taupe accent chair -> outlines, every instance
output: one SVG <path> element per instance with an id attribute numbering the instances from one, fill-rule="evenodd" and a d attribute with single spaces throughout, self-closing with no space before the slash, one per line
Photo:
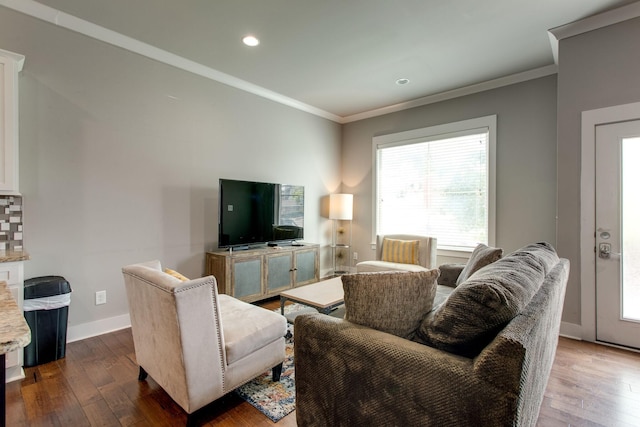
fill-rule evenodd
<path id="1" fill-rule="evenodd" d="M 183 281 L 163 271 L 160 261 L 155 261 L 127 266 L 122 268 L 129 306 L 136 359 L 140 368 L 139 380 L 144 380 L 148 373 L 187 414 L 187 426 L 195 423 L 194 412 L 268 370 L 273 368 L 273 381 L 279 381 L 285 354 L 286 319 L 282 315 L 217 292 L 216 279 L 212 276 Z"/>
<path id="2" fill-rule="evenodd" d="M 366 272 L 393 271 L 410 271 L 412 272 L 429 270 L 437 267 L 436 263 L 437 255 L 437 239 L 434 237 L 404 234 L 395 234 L 391 235 L 378 235 L 376 239 L 376 260 L 359 262 L 356 266 L 357 273 Z M 395 262 L 384 258 L 385 251 L 384 250 L 385 239 L 399 240 L 404 241 L 417 241 L 418 249 L 418 253 L 417 258 L 414 263 Z"/>

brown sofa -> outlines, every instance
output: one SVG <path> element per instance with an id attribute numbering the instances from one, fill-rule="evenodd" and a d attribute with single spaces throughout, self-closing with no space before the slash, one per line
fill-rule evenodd
<path id="1" fill-rule="evenodd" d="M 359 323 L 318 314 L 299 316 L 295 322 L 296 415 L 298 426 L 357 426 L 361 425 L 436 426 L 535 426 L 555 353 L 569 268 L 567 259 L 559 259 L 550 245 L 542 243 L 527 246 L 477 271 L 455 288 L 443 303 L 429 311 L 414 331 L 403 331 L 405 337 L 384 332 L 365 325 L 369 320 L 360 313 L 350 316 L 349 293 L 366 287 L 347 289 L 352 280 L 343 281 L 345 288 L 346 319 L 356 319 Z M 395 296 L 394 303 L 403 314 L 417 298 L 408 296 L 402 305 Z M 371 276 L 372 286 L 377 278 Z M 433 297 L 434 291 L 424 294 Z"/>

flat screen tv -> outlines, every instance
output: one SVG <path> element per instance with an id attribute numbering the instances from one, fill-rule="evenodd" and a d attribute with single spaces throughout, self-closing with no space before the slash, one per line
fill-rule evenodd
<path id="1" fill-rule="evenodd" d="M 267 244 L 291 244 L 304 237 L 304 186 L 226 179 L 219 179 L 219 223 L 218 246 L 222 248 L 244 248 Z"/>

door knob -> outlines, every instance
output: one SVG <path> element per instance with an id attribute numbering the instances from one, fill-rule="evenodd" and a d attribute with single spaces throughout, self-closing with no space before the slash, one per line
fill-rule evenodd
<path id="1" fill-rule="evenodd" d="M 610 259 L 612 255 L 613 256 L 618 256 L 618 257 L 622 254 L 618 253 L 615 253 L 611 251 L 611 244 L 609 243 L 600 243 L 599 246 L 598 254 L 600 258 L 605 259 Z"/>
<path id="2" fill-rule="evenodd" d="M 609 259 L 611 254 L 611 245 L 608 243 L 600 243 L 599 248 L 599 257 L 605 259 Z"/>

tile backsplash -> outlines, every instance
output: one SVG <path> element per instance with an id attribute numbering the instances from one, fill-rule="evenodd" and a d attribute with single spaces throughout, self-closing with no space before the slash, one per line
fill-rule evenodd
<path id="1" fill-rule="evenodd" d="M 15 251 L 23 251 L 23 201 L 21 196 L 7 195 L 0 195 L 0 250 Z"/>

